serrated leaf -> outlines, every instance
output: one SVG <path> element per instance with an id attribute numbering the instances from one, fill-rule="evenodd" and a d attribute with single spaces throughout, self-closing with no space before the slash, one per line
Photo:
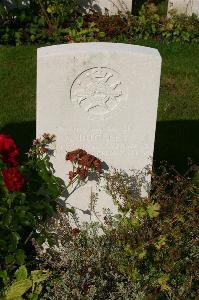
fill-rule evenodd
<path id="1" fill-rule="evenodd" d="M 18 281 L 22 280 L 27 279 L 27 275 L 28 275 L 26 267 L 23 265 L 24 266 L 20 266 L 19 268 L 15 273 L 16 280 Z"/>
<path id="2" fill-rule="evenodd" d="M 144 208 L 140 207 L 138 208 L 137 208 L 135 212 L 135 216 L 138 216 L 136 217 L 141 218 L 145 216 L 146 214 L 146 212 Z"/>
<path id="3" fill-rule="evenodd" d="M 5 294 L 6 296 L 6 300 L 11 300 L 16 299 L 23 296 L 31 287 L 32 285 L 32 283 L 30 279 L 24 279 L 26 280 L 21 280 L 13 283 L 7 290 Z"/>
<path id="4" fill-rule="evenodd" d="M 37 283 L 39 283 L 46 280 L 50 275 L 50 272 L 47 270 L 33 270 L 35 271 L 31 271 L 31 277 L 34 284 Z"/>

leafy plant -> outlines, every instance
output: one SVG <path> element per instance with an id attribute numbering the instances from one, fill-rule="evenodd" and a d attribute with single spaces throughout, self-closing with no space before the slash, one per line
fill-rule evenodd
<path id="1" fill-rule="evenodd" d="M 75 0 L 66 1 L 60 0 L 45 0 L 47 1 L 33 0 L 35 1 L 30 1 L 29 5 L 24 5 L 23 1 L 19 1 L 18 5 L 14 5 L 10 7 L 10 5 L 7 6 L 0 4 L 0 43 L 5 44 L 12 44 L 19 45 L 25 43 L 34 43 L 59 42 L 64 40 L 64 36 L 63 31 L 65 26 L 69 24 L 76 18 L 77 14 L 78 7 Z"/>
<path id="2" fill-rule="evenodd" d="M 42 222 L 53 216 L 60 206 L 66 214 L 71 213 L 75 213 L 73 209 L 65 207 L 60 203 L 59 198 L 66 189 L 70 185 L 77 180 L 79 185 L 83 182 L 86 183 L 87 177 L 96 173 L 100 173 L 102 169 L 101 161 L 94 156 L 81 149 L 78 149 L 67 153 L 66 160 L 71 162 L 74 170 L 69 172 L 69 185 L 67 186 L 58 178 L 54 176 L 54 169 L 49 157 L 53 154 L 53 149 L 52 145 L 55 140 L 55 136 L 45 133 L 41 139 L 35 139 L 32 146 L 27 154 L 28 158 L 26 162 L 21 166 L 18 161 L 19 155 L 19 150 L 11 137 L 1 134 L 0 137 L 0 251 L 0 284 L 4 293 L 5 299 L 22 299 L 32 286 L 32 293 L 28 295 L 28 299 L 37 299 L 42 289 L 40 282 L 44 281 L 50 274 L 42 270 L 33 270 L 28 278 L 26 268 L 22 265 L 26 262 L 28 269 L 34 268 L 37 264 L 33 247 L 29 240 L 34 240 L 41 244 L 47 240 L 53 243 L 53 237 L 45 230 L 38 231 L 39 225 Z M 14 271 L 16 279 L 12 282 Z M 21 267 L 16 271 L 17 266 Z"/>
<path id="3" fill-rule="evenodd" d="M 39 0 L 35 0 L 35 1 L 39 8 L 39 12 L 42 17 L 44 18 L 45 22 L 49 29 L 51 28 L 55 28 L 56 29 L 61 26 L 65 25 L 71 18 L 71 16 L 76 14 L 78 6 L 76 0 L 65 1 L 63 0 L 47 0 L 43 1 Z"/>
<path id="4" fill-rule="evenodd" d="M 101 37 L 102 39 L 105 35 L 105 33 L 97 28 L 95 23 L 93 22 L 88 23 L 87 26 L 88 27 L 83 27 L 83 18 L 81 17 L 79 17 L 76 21 L 73 28 L 70 28 L 66 29 L 66 34 L 65 38 L 67 42 L 92 42 L 100 40 Z"/>
<path id="5" fill-rule="evenodd" d="M 79 10 L 76 0 L 65 1 L 63 0 L 35 0 L 30 2 L 30 5 L 23 5 L 21 0 L 18 6 L 7 10 L 5 6 L 0 5 L 0 20 L 1 24 L 0 31 L 0 44 L 12 44 L 19 45 L 29 43 L 50 44 L 54 43 L 73 42 L 86 42 L 106 40 L 117 41 L 123 40 L 132 41 L 132 39 L 154 39 L 170 41 L 197 42 L 199 38 L 199 27 L 198 20 L 196 16 L 177 15 L 175 11 L 171 12 L 169 19 L 161 13 L 159 7 L 152 3 L 147 1 L 139 10 L 138 16 L 132 15 L 123 8 L 119 14 L 114 16 L 109 16 L 108 14 L 94 13 L 81 16 Z M 122 1 L 118 1 L 122 3 L 117 7 L 123 7 Z"/>
<path id="6" fill-rule="evenodd" d="M 50 268 L 53 275 L 52 280 L 47 284 L 43 294 L 43 299 L 80 299 L 84 298 L 97 299 L 195 299 L 197 295 L 198 265 L 197 261 L 199 254 L 197 245 L 198 227 L 198 189 L 189 178 L 180 175 L 162 165 L 159 175 L 152 174 L 151 194 L 144 198 L 140 196 L 140 189 L 142 185 L 144 173 L 136 174 L 130 177 L 123 173 L 116 170 L 112 173 L 104 174 L 106 182 L 106 191 L 113 199 L 118 208 L 118 213 L 114 216 L 107 210 L 104 217 L 104 223 L 97 223 L 85 224 L 76 228 L 71 227 L 68 217 L 60 211 L 57 219 L 52 219 L 42 225 L 47 230 L 57 236 L 57 245 L 44 251 L 36 242 L 35 245 L 41 268 Z"/>
<path id="7" fill-rule="evenodd" d="M 19 150 L 12 139 L 8 136 L 4 135 L 0 135 L 0 255 L 1 277 L 5 283 L 6 279 L 4 270 L 9 275 L 15 270 L 17 265 L 23 265 L 30 250 L 29 238 L 36 234 L 36 227 L 39 222 L 52 215 L 56 208 L 57 203 L 56 199 L 62 191 L 62 187 L 58 179 L 53 174 L 53 169 L 49 159 L 48 150 L 47 146 L 53 142 L 54 137 L 45 133 L 39 147 L 37 147 L 38 140 L 33 142 L 33 145 L 29 152 L 29 159 L 24 165 L 20 166 L 17 160 L 19 155 Z"/>
<path id="8" fill-rule="evenodd" d="M 175 11 L 171 12 L 170 18 L 168 18 L 159 14 L 158 7 L 154 3 L 150 3 L 146 2 L 139 11 L 138 15 L 134 16 L 128 15 L 129 16 L 123 15 L 112 16 L 97 14 L 89 15 L 84 17 L 86 21 L 92 22 L 93 21 L 99 29 L 104 31 L 106 40 L 117 41 L 123 40 L 132 41 L 132 39 L 153 39 L 170 41 L 187 42 L 197 42 L 199 38 L 199 27 L 198 20 L 196 16 L 177 15 Z"/>
<path id="9" fill-rule="evenodd" d="M 51 273 L 45 270 L 37 270 L 31 271 L 30 275 L 28 275 L 28 271 L 24 265 L 23 265 L 17 269 L 15 273 L 15 280 L 9 285 L 5 291 L 3 299 L 6 300 L 29 299 L 33 300 L 40 299 L 38 298 L 42 291 L 42 284 L 47 280 Z M 22 297 L 26 296 L 26 298 Z"/>

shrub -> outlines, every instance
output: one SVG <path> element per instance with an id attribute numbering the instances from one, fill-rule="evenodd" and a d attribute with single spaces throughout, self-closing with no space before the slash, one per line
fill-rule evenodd
<path id="1" fill-rule="evenodd" d="M 39 224 L 55 214 L 56 209 L 62 208 L 66 214 L 75 212 L 74 210 L 62 206 L 60 198 L 70 185 L 77 182 L 76 188 L 82 184 L 86 183 L 89 176 L 101 177 L 102 167 L 101 161 L 94 156 L 81 149 L 78 149 L 67 153 L 66 160 L 72 163 L 72 171 L 69 172 L 69 183 L 67 187 L 61 179 L 54 176 L 54 169 L 49 157 L 53 154 L 52 144 L 55 140 L 55 136 L 45 133 L 41 139 L 35 139 L 32 146 L 27 154 L 29 159 L 21 166 L 18 161 L 19 155 L 19 150 L 14 141 L 10 136 L 1 134 L 0 137 L 0 251 L 0 278 L 1 294 L 5 300 L 20 299 L 24 299 L 21 297 L 28 297 L 28 299 L 37 299 L 42 290 L 42 286 L 40 283 L 46 280 L 50 273 L 44 270 L 33 270 L 37 265 L 36 255 L 29 239 L 34 239 L 39 243 L 44 243 L 48 237 L 49 244 L 54 238 L 45 230 L 38 231 Z M 29 270 L 32 270 L 29 275 L 25 266 L 25 262 Z"/>
<path id="2" fill-rule="evenodd" d="M 85 20 L 90 22 L 94 21 L 99 30 L 104 30 L 106 39 L 113 41 L 121 40 L 125 39 L 130 41 L 140 39 L 153 39 L 170 41 L 187 42 L 197 42 L 199 39 L 199 23 L 198 18 L 194 15 L 190 17 L 185 15 L 177 15 L 175 11 L 173 11 L 170 18 L 165 17 L 158 15 L 158 7 L 152 3 L 150 4 L 146 3 L 140 10 L 138 16 L 124 15 L 112 16 L 97 14 L 89 15 L 85 16 Z"/>
<path id="3" fill-rule="evenodd" d="M 38 298 L 42 291 L 42 286 L 43 282 L 47 280 L 50 275 L 50 273 L 46 270 L 33 270 L 29 275 L 25 266 L 21 266 L 16 270 L 15 275 L 15 280 L 9 285 L 5 291 L 5 295 L 3 299 L 7 300 L 22 299 L 24 299 L 22 297 L 26 296 L 26 300 L 27 299 L 33 300 L 40 299 Z"/>
<path id="4" fill-rule="evenodd" d="M 40 226 L 53 233 L 54 238 L 57 242 L 56 247 L 51 247 L 45 251 L 34 241 L 41 268 L 50 268 L 53 274 L 51 281 L 46 286 L 46 290 L 43 296 L 44 299 L 196 299 L 197 295 L 198 266 L 197 261 L 199 254 L 197 245 L 198 229 L 198 189 L 190 179 L 167 169 L 163 166 L 160 170 L 159 175 L 152 175 L 152 184 L 150 196 L 144 198 L 139 195 L 143 179 L 143 174 L 136 174 L 130 177 L 123 173 L 116 170 L 111 174 L 104 174 L 106 181 L 106 190 L 112 197 L 118 208 L 118 215 L 112 215 L 107 211 L 104 218 L 104 223 L 97 223 L 85 224 L 76 228 L 71 227 L 68 217 L 59 210 L 58 219 L 52 219 Z M 95 202 L 97 196 L 93 195 L 92 201 Z"/>
<path id="5" fill-rule="evenodd" d="M 62 187 L 58 179 L 53 175 L 54 171 L 50 162 L 48 152 L 51 151 L 47 148 L 53 141 L 55 137 L 45 133 L 42 140 L 37 140 L 33 141 L 33 145 L 28 154 L 29 158 L 25 164 L 20 166 L 18 162 L 19 150 L 13 140 L 13 139 L 5 135 L 0 135 L 0 276 L 3 280 L 0 284 L 1 287 L 13 273 L 19 265 L 24 264 L 28 255 L 27 263 L 32 264 L 30 256 L 34 255 L 29 241 L 31 237 L 36 235 L 36 231 L 37 225 L 41 220 L 45 220 L 47 217 L 52 216 L 57 204 L 56 199 L 61 193 Z"/>
<path id="6" fill-rule="evenodd" d="M 2 4 L 0 4 L 0 44 L 13 44 L 17 45 L 29 43 L 54 43 L 63 41 L 65 33 L 64 29 L 67 24 L 68 27 L 70 23 L 73 22 L 77 15 L 78 6 L 77 5 L 76 0 L 65 1 L 61 0 L 47 0 L 43 1 L 37 0 L 33 0 L 35 1 L 30 1 L 30 5 L 23 6 L 23 1 L 16 1 L 21 3 L 17 6 L 9 8 Z"/>
<path id="7" fill-rule="evenodd" d="M 100 13 L 94 13 L 81 16 L 77 5 L 76 0 L 65 1 L 63 0 L 35 0 L 30 2 L 30 6 L 20 6 L 8 11 L 1 3 L 0 10 L 0 44 L 15 44 L 15 45 L 35 43 L 40 44 L 48 44 L 70 42 L 84 42 L 99 41 L 103 40 L 108 41 L 121 41 L 125 40 L 130 41 L 140 39 L 153 39 L 170 41 L 191 42 L 198 42 L 199 38 L 199 22 L 196 16 L 177 15 L 173 10 L 170 18 L 160 15 L 158 8 L 155 4 L 146 2 L 139 11 L 138 15 L 133 16 L 129 13 L 121 13 L 115 16 L 103 15 Z"/>

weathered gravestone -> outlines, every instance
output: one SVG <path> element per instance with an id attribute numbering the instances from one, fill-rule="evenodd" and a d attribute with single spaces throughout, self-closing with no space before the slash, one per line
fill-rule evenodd
<path id="1" fill-rule="evenodd" d="M 189 16 L 193 14 L 197 14 L 195 15 L 199 16 L 199 0 L 169 0 L 168 3 L 168 15 L 170 15 L 170 11 L 173 9 L 174 9 L 180 14 L 185 14 Z"/>
<path id="2" fill-rule="evenodd" d="M 129 11 L 131 12 L 132 8 L 132 0 L 78 0 L 79 7 L 81 8 L 83 12 L 87 12 L 92 11 L 104 13 L 107 12 L 111 15 L 118 14 L 118 10 L 119 11 L 123 13 Z"/>
<path id="3" fill-rule="evenodd" d="M 105 162 L 108 166 L 123 170 L 127 172 L 131 169 L 141 170 L 149 163 L 153 153 L 160 79 L 161 63 L 161 57 L 156 49 L 126 44 L 100 43 L 81 43 L 46 47 L 38 49 L 37 64 L 37 138 L 45 132 L 57 135 L 55 156 L 52 160 L 56 171 L 56 175 L 67 182 L 69 178 L 67 174 L 71 167 L 70 163 L 65 161 L 66 152 L 81 148 Z M 91 191 L 95 191 L 96 181 L 89 181 L 85 186 L 81 187 L 71 194 L 67 201 L 71 205 L 86 213 L 80 216 L 82 220 L 87 218 L 88 205 Z M 104 207 L 113 209 L 113 203 L 101 192 L 103 196 L 99 198 L 98 209 Z"/>

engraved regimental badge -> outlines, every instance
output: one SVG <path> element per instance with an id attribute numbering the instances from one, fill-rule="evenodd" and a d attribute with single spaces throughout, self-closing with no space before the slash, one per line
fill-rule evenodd
<path id="1" fill-rule="evenodd" d="M 120 103 L 123 99 L 122 84 L 119 73 L 110 68 L 102 67 L 94 67 L 86 70 L 77 76 L 73 83 L 71 87 L 70 94 L 70 98 L 73 104 L 88 113 L 97 116 L 102 116 L 108 114 L 114 110 Z"/>

